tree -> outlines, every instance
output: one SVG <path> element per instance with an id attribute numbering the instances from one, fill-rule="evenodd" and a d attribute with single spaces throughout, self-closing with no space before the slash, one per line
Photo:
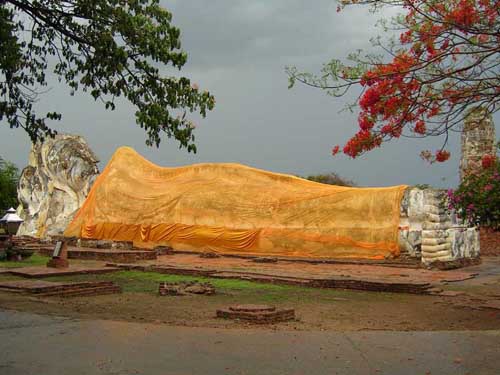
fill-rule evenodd
<path id="1" fill-rule="evenodd" d="M 193 131 L 194 125 L 187 117 L 187 112 L 198 112 L 204 117 L 215 105 L 214 97 L 208 91 L 202 91 L 186 77 L 165 76 L 163 72 L 164 67 L 169 65 L 180 70 L 187 60 L 187 54 L 180 49 L 180 30 L 171 25 L 172 14 L 161 7 L 158 0 L 34 0 L 8 0 L 0 2 L 0 120 L 4 120 L 13 128 L 23 127 L 33 141 L 56 133 L 47 125 L 48 120 L 61 120 L 61 114 L 54 112 L 38 113 L 33 106 L 47 84 L 46 76 L 50 71 L 69 86 L 71 95 L 80 89 L 103 103 L 106 109 L 115 110 L 115 99 L 122 96 L 135 106 L 136 123 L 147 132 L 146 144 L 159 146 L 162 136 L 172 137 L 179 141 L 181 147 L 196 152 Z"/>
<path id="2" fill-rule="evenodd" d="M 385 6 L 397 6 L 404 12 L 387 23 L 382 22 L 385 31 L 393 30 L 400 36 L 383 43 L 380 38 L 372 40 L 374 46 L 382 48 L 384 53 L 379 55 L 355 53 L 348 56 L 348 64 L 335 59 L 324 65 L 321 76 L 299 72 L 295 67 L 287 68 L 291 88 L 297 80 L 307 85 L 327 90 L 332 96 L 343 96 L 351 88 L 356 85 L 361 87 L 361 93 L 355 103 L 347 107 L 359 106 L 358 131 L 343 147 L 343 152 L 353 158 L 373 149 L 388 141 L 402 137 L 419 138 L 433 136 L 444 136 L 443 146 L 435 152 L 423 151 L 421 155 L 428 160 L 441 162 L 447 160 L 451 154 L 445 149 L 450 132 L 459 131 L 464 113 L 474 107 L 483 107 L 485 115 L 499 110 L 500 94 L 500 9 L 498 0 L 343 0 L 337 10 L 349 5 L 371 5 L 375 11 Z M 341 148 L 335 145 L 331 153 L 336 154 Z"/>
<path id="3" fill-rule="evenodd" d="M 18 169 L 15 165 L 10 162 L 6 161 L 0 157 L 0 209 L 7 209 L 11 207 L 15 207 L 18 205 L 17 196 L 17 184 L 19 177 L 19 173 Z"/>
<path id="4" fill-rule="evenodd" d="M 356 184 L 351 180 L 346 179 L 342 177 L 336 173 L 332 172 L 333 173 L 326 174 L 310 175 L 306 177 L 306 179 L 312 181 L 327 184 L 341 186 L 350 186 L 348 187 L 356 186 Z"/>

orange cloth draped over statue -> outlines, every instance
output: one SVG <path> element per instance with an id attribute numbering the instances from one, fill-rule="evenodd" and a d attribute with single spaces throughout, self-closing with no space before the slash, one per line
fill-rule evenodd
<path id="1" fill-rule="evenodd" d="M 267 256 L 284 256 L 318 258 L 348 258 L 381 259 L 399 254 L 398 233 L 400 202 L 406 186 L 379 188 L 353 188 L 321 184 L 292 176 L 264 171 L 237 164 L 212 163 L 173 168 L 160 167 L 149 162 L 129 147 L 121 147 L 115 153 L 105 169 L 96 180 L 85 202 L 63 234 L 68 237 L 130 241 L 150 248 L 157 245 L 168 245 L 178 250 L 209 251 Z"/>

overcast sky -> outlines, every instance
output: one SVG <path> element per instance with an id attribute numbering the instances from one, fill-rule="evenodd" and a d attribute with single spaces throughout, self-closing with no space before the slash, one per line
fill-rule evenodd
<path id="1" fill-rule="evenodd" d="M 188 61 L 182 73 L 216 96 L 216 108 L 203 119 L 195 117 L 198 154 L 189 154 L 172 140 L 164 140 L 159 149 L 145 146 L 145 134 L 135 123 L 133 107 L 124 102 L 113 112 L 104 110 L 101 104 L 81 93 L 71 97 L 67 88 L 54 82 L 39 104 L 45 110 L 57 110 L 63 114 L 62 122 L 53 126 L 60 131 L 82 135 L 100 159 L 101 170 L 118 146 L 129 145 L 155 163 L 165 166 L 177 166 L 201 162 L 236 162 L 263 169 L 299 175 L 335 172 L 364 186 L 381 186 L 401 184 L 429 184 L 439 187 L 455 186 L 458 180 L 459 137 L 455 135 L 450 142 L 452 158 L 448 163 L 430 166 L 417 156 L 422 149 L 437 149 L 441 140 L 399 140 L 355 160 L 343 156 L 331 157 L 332 145 L 343 144 L 356 130 L 356 114 L 338 113 L 347 100 L 328 97 L 325 92 L 301 86 L 288 90 L 285 66 L 294 65 L 302 70 L 316 72 L 331 58 L 341 58 L 354 49 L 369 47 L 369 38 L 382 33 L 374 24 L 384 14 L 372 15 L 362 8 L 349 9 L 337 14 L 334 0 L 317 0 L 313 2 L 304 0 L 168 0 L 161 3 L 173 13 L 173 24 L 181 28 L 183 48 L 188 52 Z M 22 167 L 26 165 L 30 144 L 29 137 L 21 130 L 10 130 L 3 122 L 0 126 L 0 155 Z M 496 115 L 495 120 L 499 134 L 500 116 Z"/>

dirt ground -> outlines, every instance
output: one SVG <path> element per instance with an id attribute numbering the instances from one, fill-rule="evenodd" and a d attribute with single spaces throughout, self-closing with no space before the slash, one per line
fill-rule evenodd
<path id="1" fill-rule="evenodd" d="M 437 330 L 477 330 L 500 329 L 500 309 L 480 307 L 486 301 L 500 302 L 500 258 L 485 258 L 482 265 L 463 269 L 480 274 L 474 279 L 442 285 L 443 289 L 464 293 L 454 296 L 442 296 L 336 290 L 266 284 L 237 280 L 201 279 L 212 282 L 218 291 L 214 296 L 159 296 L 157 291 L 159 281 L 174 281 L 200 279 L 187 276 L 175 276 L 135 271 L 122 271 L 108 274 L 59 277 L 44 279 L 58 281 L 111 280 L 124 288 L 122 294 L 72 298 L 38 298 L 27 295 L 0 292 L 0 308 L 54 315 L 59 315 L 87 319 L 103 319 L 146 322 L 184 326 L 231 328 L 256 327 L 246 323 L 215 319 L 216 309 L 242 303 L 269 304 L 279 307 L 291 307 L 296 309 L 296 321 L 257 328 L 261 329 L 332 330 L 336 331 L 383 330 L 432 331 Z M 12 276 L 0 275 L 0 280 L 16 279 Z"/>

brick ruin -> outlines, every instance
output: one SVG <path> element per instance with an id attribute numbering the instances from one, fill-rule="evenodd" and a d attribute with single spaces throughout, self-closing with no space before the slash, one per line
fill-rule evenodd
<path id="1" fill-rule="evenodd" d="M 496 149 L 495 144 L 496 138 L 495 133 L 495 129 L 491 114 L 480 108 L 475 108 L 468 113 L 465 118 L 461 139 L 461 150 L 460 171 L 460 181 L 466 176 L 481 169 L 481 160 L 485 154 L 496 155 Z"/>
<path id="2" fill-rule="evenodd" d="M 216 317 L 226 319 L 238 320 L 260 324 L 266 324 L 290 321 L 295 319 L 295 310 L 290 308 L 282 309 L 277 309 L 276 307 L 265 305 L 257 305 L 248 304 L 244 305 L 234 305 L 227 308 L 216 310 Z"/>
<path id="3" fill-rule="evenodd" d="M 212 284 L 207 282 L 192 281 L 185 282 L 176 282 L 172 283 L 168 282 L 160 282 L 159 287 L 159 296 L 182 296 L 191 294 L 200 295 L 212 295 L 216 292 L 215 288 Z"/>

